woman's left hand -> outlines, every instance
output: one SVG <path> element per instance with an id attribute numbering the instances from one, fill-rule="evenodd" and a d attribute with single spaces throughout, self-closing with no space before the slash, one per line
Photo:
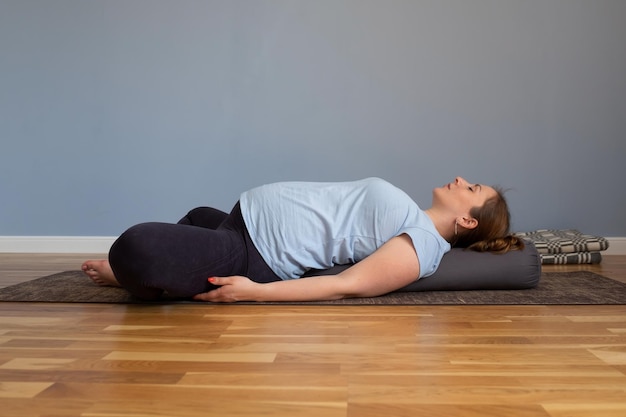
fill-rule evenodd
<path id="1" fill-rule="evenodd" d="M 256 292 L 261 284 L 254 282 L 248 278 L 243 276 L 230 276 L 228 277 L 212 277 L 208 279 L 210 283 L 220 287 L 213 290 L 203 293 L 195 295 L 193 299 L 198 301 L 221 302 L 254 301 Z"/>

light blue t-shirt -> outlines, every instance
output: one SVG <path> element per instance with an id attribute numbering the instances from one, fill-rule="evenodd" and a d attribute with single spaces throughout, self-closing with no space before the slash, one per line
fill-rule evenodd
<path id="1" fill-rule="evenodd" d="M 262 257 L 276 274 L 283 279 L 297 279 L 310 269 L 326 269 L 335 265 L 356 263 L 369 255 L 393 237 L 406 234 L 411 238 L 420 263 L 420 278 L 433 274 L 445 253 L 450 250 L 450 244 L 440 236 L 431 220 L 405 192 L 380 178 L 370 178 L 358 181 L 327 183 L 303 182 L 284 182 L 265 185 L 241 194 L 240 202 L 243 218 L 251 238 Z"/>

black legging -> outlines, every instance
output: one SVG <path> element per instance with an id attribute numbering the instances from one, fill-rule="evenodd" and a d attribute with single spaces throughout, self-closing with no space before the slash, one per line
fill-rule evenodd
<path id="1" fill-rule="evenodd" d="M 230 214 L 208 207 L 202 207 L 192 210 L 176 224 L 162 223 L 144 223 L 131 227 L 120 236 L 111 247 L 109 254 L 109 262 L 119 283 L 133 295 L 143 299 L 153 300 L 160 298 L 164 291 L 170 296 L 185 298 L 216 288 L 206 280 L 212 276 L 244 275 L 258 282 L 267 282 L 281 280 L 267 265 L 258 252 L 251 240 L 244 223 L 238 202 Z"/>

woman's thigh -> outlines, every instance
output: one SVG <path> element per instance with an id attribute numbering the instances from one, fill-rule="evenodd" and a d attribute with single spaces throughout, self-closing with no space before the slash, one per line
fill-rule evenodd
<path id="1" fill-rule="evenodd" d="M 215 288 L 206 280 L 212 276 L 224 276 L 244 274 L 246 269 L 246 248 L 244 237 L 235 230 L 215 230 L 199 227 L 191 227 L 179 224 L 157 223 L 144 223 L 132 227 L 122 234 L 112 247 L 108 259 L 119 283 L 136 296 L 143 298 L 158 298 L 164 290 L 171 296 L 182 297 L 189 297 Z"/>

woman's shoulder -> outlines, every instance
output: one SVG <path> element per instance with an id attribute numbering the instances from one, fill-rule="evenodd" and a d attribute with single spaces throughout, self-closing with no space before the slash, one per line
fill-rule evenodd
<path id="1" fill-rule="evenodd" d="M 371 196 L 381 202 L 394 205 L 410 206 L 412 208 L 419 208 L 415 202 L 405 191 L 388 181 L 378 177 L 371 177 L 364 180 L 366 189 Z"/>

